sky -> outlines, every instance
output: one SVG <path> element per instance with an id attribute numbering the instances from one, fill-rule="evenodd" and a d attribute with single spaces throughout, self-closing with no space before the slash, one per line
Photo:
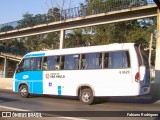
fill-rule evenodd
<path id="1" fill-rule="evenodd" d="M 34 15 L 37 14 L 46 14 L 48 9 L 52 7 L 52 5 L 53 3 L 53 6 L 57 6 L 56 1 L 58 2 L 59 6 L 61 6 L 63 0 L 1 0 L 0 3 L 0 24 L 8 23 L 9 22 L 13 22 L 19 20 L 23 18 L 23 14 L 27 13 L 27 12 Z M 84 2 L 86 0 L 71 0 L 71 7 L 77 6 L 75 7 L 79 6 L 79 4 Z M 65 0 L 65 6 L 63 7 L 68 8 L 69 8 L 70 4 L 69 6 L 70 0 Z"/>

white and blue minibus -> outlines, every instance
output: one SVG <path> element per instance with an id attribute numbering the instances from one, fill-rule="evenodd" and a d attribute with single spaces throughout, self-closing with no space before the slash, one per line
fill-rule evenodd
<path id="1" fill-rule="evenodd" d="M 25 55 L 18 65 L 14 75 L 13 86 L 13 91 L 19 92 L 22 97 L 27 97 L 31 94 L 42 94 L 64 96 L 79 96 L 80 100 L 81 101 L 87 104 L 92 104 L 95 98 L 101 97 L 120 96 L 134 96 L 143 95 L 149 93 L 150 89 L 150 77 L 148 63 L 148 57 L 144 50 L 143 50 L 141 46 L 133 43 L 115 43 L 113 44 L 96 46 L 92 46 L 73 48 L 69 48 L 63 49 L 42 51 L 32 52 Z"/>

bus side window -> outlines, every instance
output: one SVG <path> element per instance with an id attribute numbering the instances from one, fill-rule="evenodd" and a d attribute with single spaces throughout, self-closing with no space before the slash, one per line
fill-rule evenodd
<path id="1" fill-rule="evenodd" d="M 37 66 L 36 64 L 37 68 L 35 69 L 39 70 L 43 69 L 42 68 L 41 64 L 42 66 L 42 58 L 38 58 L 37 61 Z"/>
<path id="2" fill-rule="evenodd" d="M 65 56 L 64 65 L 64 69 L 67 70 L 75 70 L 79 69 L 79 55 L 67 55 Z"/>
<path id="3" fill-rule="evenodd" d="M 48 70 L 47 57 L 44 57 L 43 60 L 43 65 L 42 69 L 44 70 Z"/>
<path id="4" fill-rule="evenodd" d="M 56 58 L 55 70 L 63 70 L 64 68 L 64 56 L 56 56 L 55 60 Z"/>
<path id="5" fill-rule="evenodd" d="M 43 70 L 55 70 L 56 58 L 58 57 L 52 56 L 47 56 L 49 57 L 44 57 L 43 60 L 43 65 L 42 63 L 43 67 Z"/>
<path id="6" fill-rule="evenodd" d="M 54 56 L 47 56 L 49 57 L 44 57 L 43 62 L 43 70 L 55 70 L 55 67 L 54 67 L 56 63 L 56 57 Z"/>
<path id="7" fill-rule="evenodd" d="M 101 69 L 102 67 L 102 53 L 89 53 L 82 55 L 82 63 L 81 68 L 84 69 Z"/>
<path id="8" fill-rule="evenodd" d="M 85 54 L 82 55 L 81 64 L 81 69 L 85 69 L 86 63 Z"/>
<path id="9" fill-rule="evenodd" d="M 86 64 L 85 69 L 96 69 L 103 68 L 101 66 L 101 62 L 102 54 L 100 53 L 90 53 L 86 54 Z"/>
<path id="10" fill-rule="evenodd" d="M 122 58 L 123 56 L 122 60 L 123 59 L 122 63 L 123 61 L 123 68 L 129 68 L 130 66 L 130 59 L 129 52 L 128 51 L 124 51 L 123 54 Z"/>
<path id="11" fill-rule="evenodd" d="M 105 53 L 104 58 L 104 68 L 108 68 L 109 60 L 108 53 Z"/>
<path id="12" fill-rule="evenodd" d="M 30 65 L 30 70 L 41 70 L 41 64 L 42 58 L 40 57 L 36 57 L 38 58 L 31 58 Z"/>
<path id="13" fill-rule="evenodd" d="M 104 62 L 104 68 L 115 69 L 127 68 L 130 67 L 130 62 L 129 55 L 128 51 L 115 51 L 117 52 L 113 52 L 105 53 Z"/>
<path id="14" fill-rule="evenodd" d="M 47 63 L 48 67 L 47 65 L 48 69 L 49 70 L 55 70 L 55 67 L 54 67 L 56 63 L 56 61 L 55 56 L 48 56 L 47 59 Z"/>
<path id="15" fill-rule="evenodd" d="M 35 65 L 34 61 L 35 63 L 35 58 L 31 58 L 30 63 L 30 70 L 34 70 L 34 63 Z"/>
<path id="16" fill-rule="evenodd" d="M 23 59 L 19 65 L 18 64 L 17 72 L 21 72 L 29 70 L 30 66 L 30 59 L 24 59 L 24 61 Z"/>
<path id="17" fill-rule="evenodd" d="M 16 73 L 20 72 L 24 71 L 23 67 L 24 61 L 23 59 L 19 64 L 17 64 L 16 72 L 18 72 Z"/>

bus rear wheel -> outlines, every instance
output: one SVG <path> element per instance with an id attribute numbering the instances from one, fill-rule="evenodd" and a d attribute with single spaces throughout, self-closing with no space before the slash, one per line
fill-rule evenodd
<path id="1" fill-rule="evenodd" d="M 21 97 L 28 98 L 30 94 L 29 93 L 27 85 L 21 85 L 19 89 L 19 93 Z"/>
<path id="2" fill-rule="evenodd" d="M 93 103 L 94 99 L 93 93 L 91 89 L 87 88 L 85 89 L 84 89 L 81 91 L 80 100 L 82 102 L 89 105 Z"/>

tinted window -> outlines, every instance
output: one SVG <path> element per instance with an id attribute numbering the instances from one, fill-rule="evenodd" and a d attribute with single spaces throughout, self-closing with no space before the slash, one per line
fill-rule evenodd
<path id="1" fill-rule="evenodd" d="M 43 70 L 55 70 L 55 66 L 57 61 L 57 57 L 51 56 L 47 56 L 49 57 L 44 57 L 43 62 Z"/>
<path id="2" fill-rule="evenodd" d="M 107 68 L 113 69 L 118 68 L 126 68 L 130 67 L 130 64 L 129 55 L 128 51 L 119 51 L 115 52 L 105 53 L 104 62 L 104 67 Z"/>
<path id="3" fill-rule="evenodd" d="M 79 69 L 79 55 L 67 55 L 66 57 L 65 55 L 64 65 L 64 69 Z"/>
<path id="4" fill-rule="evenodd" d="M 19 72 L 25 71 L 29 70 L 30 66 L 30 59 L 25 59 L 23 60 L 22 60 L 20 64 L 19 63 L 18 67 L 16 71 Z"/>
<path id="5" fill-rule="evenodd" d="M 102 68 L 101 65 L 102 57 L 101 53 L 88 53 L 90 54 L 86 54 L 82 56 L 82 63 L 83 69 L 97 69 Z"/>
<path id="6" fill-rule="evenodd" d="M 49 57 L 44 57 L 43 62 L 43 70 L 55 70 L 56 58 L 58 57 L 51 56 L 47 56 Z"/>
<path id="7" fill-rule="evenodd" d="M 30 65 L 30 70 L 41 70 L 41 64 L 42 58 L 31 58 Z"/>
<path id="8" fill-rule="evenodd" d="M 56 56 L 55 59 L 56 63 L 55 61 L 56 65 L 55 63 L 55 69 L 58 70 L 63 70 L 64 68 L 64 56 Z"/>
<path id="9" fill-rule="evenodd" d="M 63 57 L 59 56 L 47 56 L 49 57 L 44 57 L 43 62 L 43 70 L 58 70 L 63 69 L 63 60 L 64 62 Z"/>
<path id="10" fill-rule="evenodd" d="M 29 70 L 30 66 L 30 59 L 25 59 L 23 63 L 22 62 L 22 67 L 23 71 Z"/>

